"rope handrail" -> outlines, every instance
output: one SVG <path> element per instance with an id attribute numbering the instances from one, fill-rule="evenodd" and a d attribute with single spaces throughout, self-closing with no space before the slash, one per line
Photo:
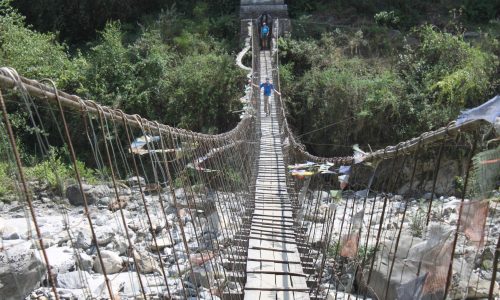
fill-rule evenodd
<path id="1" fill-rule="evenodd" d="M 78 96 L 69 94 L 62 91 L 58 91 L 60 101 L 63 106 L 78 110 L 84 109 L 90 113 L 97 114 L 102 113 L 104 117 L 108 118 L 113 117 L 120 121 L 127 121 L 131 126 L 140 127 L 140 123 L 134 115 L 126 114 L 122 114 L 120 110 L 111 108 L 97 104 L 94 101 L 82 99 Z M 19 75 L 13 76 L 11 74 L 18 74 L 13 70 L 5 67 L 0 69 L 0 87 L 11 89 L 17 87 L 25 91 L 32 96 L 41 98 L 45 98 L 51 101 L 56 101 L 56 94 L 52 88 L 35 80 L 28 79 Z M 249 125 L 254 117 L 246 113 L 235 128 L 227 132 L 215 135 L 206 134 L 195 132 L 189 130 L 178 128 L 163 124 L 160 125 L 160 131 L 164 133 L 170 133 L 179 136 L 189 137 L 194 136 L 198 139 L 203 140 L 222 140 L 227 139 L 246 129 Z M 143 125 L 154 127 L 156 122 L 141 118 Z"/>

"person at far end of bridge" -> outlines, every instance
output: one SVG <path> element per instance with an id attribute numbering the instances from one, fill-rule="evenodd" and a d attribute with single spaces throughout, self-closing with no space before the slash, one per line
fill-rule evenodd
<path id="1" fill-rule="evenodd" d="M 269 98 L 274 90 L 278 95 L 282 94 L 276 90 L 275 90 L 273 85 L 270 81 L 269 77 L 266 77 L 266 81 L 264 83 L 260 83 L 258 86 L 252 83 L 252 85 L 253 85 L 260 88 L 261 90 L 263 87 L 264 97 L 264 111 L 266 114 L 266 116 L 268 116 L 270 112 L 269 102 Z"/>
<path id="2" fill-rule="evenodd" d="M 261 30 L 261 49 L 267 49 L 268 47 L 268 41 L 269 29 L 268 25 L 264 22 L 262 25 Z"/>

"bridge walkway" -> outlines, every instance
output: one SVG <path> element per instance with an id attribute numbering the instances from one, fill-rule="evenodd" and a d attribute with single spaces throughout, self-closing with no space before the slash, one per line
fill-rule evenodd
<path id="1" fill-rule="evenodd" d="M 274 94 L 269 99 L 271 113 L 268 117 L 264 112 L 263 97 L 261 97 L 260 113 L 261 135 L 257 177 L 255 186 L 255 209 L 252 215 L 248 246 L 248 252 L 246 270 L 247 276 L 244 299 L 248 300 L 281 299 L 309 299 L 309 289 L 306 283 L 306 276 L 303 271 L 294 229 L 294 223 L 292 205 L 287 193 L 286 174 L 281 146 L 280 133 L 275 105 Z M 269 51 L 260 51 L 260 82 L 264 82 L 266 77 L 272 77 L 271 55 Z"/>

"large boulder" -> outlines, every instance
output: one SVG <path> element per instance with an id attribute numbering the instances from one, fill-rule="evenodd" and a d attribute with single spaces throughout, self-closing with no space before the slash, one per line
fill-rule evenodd
<path id="1" fill-rule="evenodd" d="M 137 264 L 136 267 L 140 273 L 145 274 L 152 273 L 156 272 L 161 273 L 161 269 L 158 262 L 157 261 L 157 257 L 149 254 L 148 253 L 143 251 L 144 252 L 138 253 L 140 252 L 134 250 L 134 259 Z"/>
<path id="2" fill-rule="evenodd" d="M 30 249 L 32 243 L 26 242 L 21 242 L 7 247 L 2 251 L 0 251 L 0 298 L 4 300 L 13 300 L 22 299 L 38 286 L 46 269 L 35 250 Z"/>
<path id="3" fill-rule="evenodd" d="M 104 268 L 107 274 L 112 274 L 120 272 L 123 268 L 123 261 L 121 257 L 116 253 L 111 251 L 106 250 L 102 250 L 100 251 L 104 266 Z M 98 256 L 96 256 L 94 260 L 94 270 L 95 272 L 103 274 L 104 273 Z"/>
<path id="4" fill-rule="evenodd" d="M 170 236 L 166 235 L 164 236 L 160 236 L 156 237 L 156 245 L 153 241 L 150 246 L 150 247 L 152 251 L 160 251 L 167 247 L 172 247 L 174 246 L 174 242 L 170 239 Z"/>
<path id="5" fill-rule="evenodd" d="M 87 283 L 92 281 L 92 277 L 88 272 L 84 271 L 74 271 L 57 275 L 57 287 L 64 289 L 82 289 L 86 288 Z"/>
<path id="6" fill-rule="evenodd" d="M 190 279 L 195 285 L 202 286 L 206 288 L 210 288 L 213 284 L 215 281 L 214 276 L 214 272 L 213 272 L 210 264 L 205 264 L 205 266 L 195 266 L 193 267 L 193 271 L 190 275 Z"/>
<path id="7" fill-rule="evenodd" d="M 73 269 L 76 265 L 76 260 L 74 250 L 71 248 L 65 246 L 63 247 L 52 247 L 45 249 L 46 253 L 48 257 L 49 263 L 52 269 L 56 273 L 64 273 L 68 272 Z M 39 255 L 42 255 L 41 251 Z"/>
<path id="8" fill-rule="evenodd" d="M 92 204 L 101 198 L 105 197 L 109 197 L 113 191 L 106 185 L 98 185 L 94 186 L 85 184 L 82 184 L 83 190 L 86 197 L 87 204 Z M 84 200 L 78 184 L 74 184 L 68 186 L 66 190 L 66 196 L 68 199 L 69 203 L 75 206 L 80 206 L 84 205 Z"/>

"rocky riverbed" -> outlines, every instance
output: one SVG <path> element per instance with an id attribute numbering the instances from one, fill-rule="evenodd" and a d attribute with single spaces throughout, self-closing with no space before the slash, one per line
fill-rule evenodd
<path id="1" fill-rule="evenodd" d="M 456 229 L 461 198 L 440 196 L 434 198 L 430 215 L 429 226 L 426 226 L 427 216 L 431 195 L 427 193 L 415 198 L 405 199 L 399 195 L 369 194 L 365 201 L 366 191 L 344 192 L 342 198 L 334 200 L 326 191 L 309 192 L 303 202 L 303 213 L 300 217 L 305 220 L 307 241 L 317 248 L 313 255 L 318 275 L 322 269 L 323 278 L 311 277 L 320 283 L 315 293 L 328 299 L 346 299 L 357 294 L 374 298 L 387 299 L 396 299 L 398 290 L 401 285 L 416 279 L 418 272 L 422 275 L 428 273 L 426 288 L 434 284 L 423 299 L 433 299 L 440 296 L 440 287 L 446 280 L 448 268 L 438 269 L 440 265 L 447 255 L 451 255 L 451 247 Z M 497 241 L 500 234 L 500 194 L 496 193 L 486 205 L 484 210 L 471 211 L 472 216 L 467 217 L 467 212 L 463 211 L 462 220 L 467 219 L 469 224 L 480 224 L 486 213 L 487 217 L 483 231 L 475 234 L 484 238 L 481 243 L 471 240 L 473 228 L 464 223 L 458 237 L 453 262 L 452 288 L 449 293 L 450 299 L 487 299 L 492 276 L 494 253 Z M 361 233 L 356 247 L 347 247 L 349 241 L 350 233 Z M 495 296 L 500 297 L 498 284 L 500 279 L 500 272 L 496 273 Z M 322 266 L 324 247 L 328 247 L 324 266 Z M 329 240 L 325 233 L 328 228 L 333 228 Z M 402 225 L 401 234 L 396 252 L 396 241 Z M 380 231 L 378 247 L 375 249 L 379 227 Z M 389 280 L 390 267 L 394 259 L 394 266 Z M 401 222 L 406 208 L 406 213 L 403 224 Z M 356 252 L 352 257 L 348 250 Z M 383 201 L 387 197 L 385 210 Z M 367 286 L 367 276 L 371 277 Z M 373 262 L 373 267 L 370 275 L 370 267 Z M 329 217 L 334 217 L 331 224 Z"/>
<path id="2" fill-rule="evenodd" d="M 241 290 L 241 283 L 228 281 L 225 266 L 230 265 L 230 240 L 237 231 L 236 224 L 244 213 L 239 201 L 243 195 L 210 191 L 196 186 L 193 190 L 175 189 L 176 207 L 172 195 L 164 189 L 160 194 L 148 194 L 144 197 L 151 219 L 149 224 L 142 198 L 135 181 L 119 187 L 119 202 L 115 198 L 115 191 L 108 185 L 84 186 L 90 206 L 89 215 L 92 222 L 96 238 L 94 243 L 78 188 L 69 186 L 64 197 L 51 196 L 43 192 L 39 193 L 34 201 L 37 218 L 60 299 L 104 299 L 109 297 L 102 266 L 96 252 L 99 248 L 115 299 L 142 299 L 146 295 L 148 299 L 217 299 L 224 293 L 235 293 Z M 329 193 L 322 191 L 309 191 L 303 201 L 303 209 L 298 217 L 305 222 L 307 242 L 313 246 L 312 258 L 317 272 L 309 278 L 319 283 L 312 292 L 328 299 L 346 299 L 365 294 L 372 300 L 388 292 L 387 299 L 394 299 L 400 286 L 415 279 L 418 271 L 420 258 L 426 261 L 425 253 L 434 253 L 429 242 L 438 236 L 437 246 L 453 240 L 457 223 L 460 198 L 440 196 L 433 200 L 429 226 L 425 226 L 430 198 L 428 194 L 412 199 L 405 199 L 399 195 L 381 195 L 369 194 L 365 201 L 366 191 L 344 192 L 341 198 L 333 200 Z M 46 279 L 46 268 L 26 206 L 16 201 L 9 203 L 0 202 L 0 294 L 3 299 L 55 299 Z M 494 250 L 500 231 L 500 210 L 497 195 L 488 202 L 483 244 L 479 246 L 468 238 L 464 232 L 460 232 L 454 254 L 451 299 L 481 299 L 487 297 L 493 270 Z M 349 232 L 354 232 L 361 232 L 354 256 L 343 250 Z M 421 265 L 420 275 L 434 270 L 431 266 Z M 401 227 L 401 235 L 396 252 L 395 245 Z M 367 278 L 372 261 L 373 265 L 369 284 Z M 375 249 L 379 227 L 381 232 L 377 249 Z M 389 270 L 394 259 L 394 267 L 389 280 Z M 126 229 L 119 209 L 121 205 Z M 407 207 L 404 222 L 400 222 Z M 494 290 L 498 296 L 498 283 Z"/>
<path id="3" fill-rule="evenodd" d="M 200 299 L 216 299 L 224 292 L 235 292 L 241 288 L 237 282 L 228 282 L 224 277 L 224 264 L 227 260 L 229 241 L 236 231 L 236 226 L 243 209 L 237 200 L 241 195 L 204 190 L 194 192 L 181 189 L 174 189 L 178 206 L 174 206 L 173 195 L 164 190 L 159 194 L 147 194 L 144 199 L 151 219 L 149 223 L 142 197 L 136 184 L 132 182 L 128 185 L 119 185 L 119 202 L 113 189 L 107 185 L 85 185 L 84 190 L 90 205 L 89 214 L 96 237 L 94 242 L 87 217 L 82 206 L 83 202 L 78 186 L 68 186 L 65 197 L 57 197 L 41 192 L 33 202 L 51 270 L 55 278 L 59 299 L 101 299 L 110 298 L 102 267 L 96 251 L 99 248 L 104 265 L 115 299 L 142 299 L 146 294 L 148 299 L 182 299 L 194 297 Z M 0 202 L 0 299 L 55 299 L 47 282 L 46 267 L 27 207 L 18 201 L 7 203 Z M 164 275 L 168 278 L 165 285 Z M 125 209 L 119 210 L 120 205 Z"/>

